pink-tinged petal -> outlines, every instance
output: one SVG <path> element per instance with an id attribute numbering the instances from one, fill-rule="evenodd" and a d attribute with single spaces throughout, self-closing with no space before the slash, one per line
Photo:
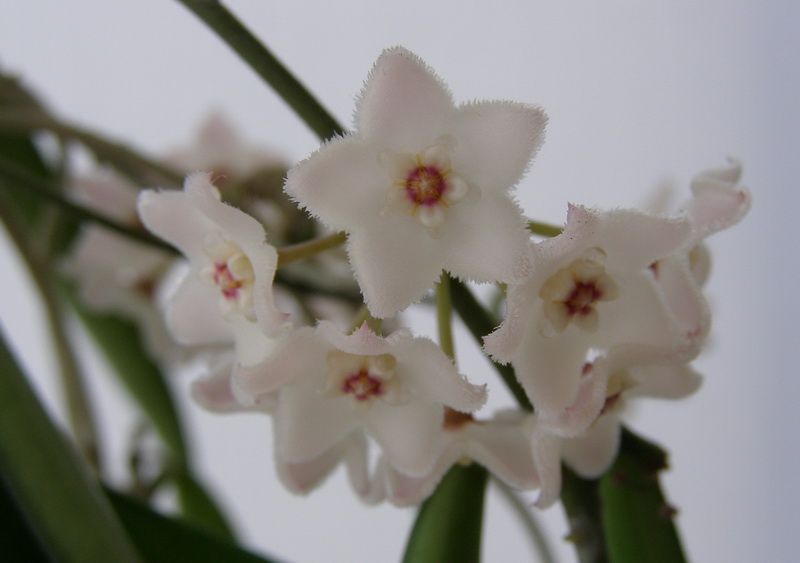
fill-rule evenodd
<path id="1" fill-rule="evenodd" d="M 554 419 L 560 416 L 564 410 L 576 403 L 581 376 L 586 359 L 586 354 L 589 347 L 586 338 L 582 335 L 577 335 L 572 338 L 545 338 L 540 335 L 538 327 L 531 325 L 522 340 L 524 344 L 520 346 L 513 358 L 513 364 L 517 378 L 539 414 L 545 419 Z"/>
<path id="2" fill-rule="evenodd" d="M 531 489 L 539 486 L 538 473 L 533 459 L 532 444 L 533 416 L 525 416 L 515 411 L 504 413 L 489 421 L 466 422 L 459 428 L 447 430 L 441 434 L 437 449 L 437 460 L 430 472 L 421 476 L 411 476 L 387 465 L 387 478 L 390 502 L 398 506 L 407 506 L 418 504 L 430 495 L 450 468 L 457 463 L 464 463 L 473 460 L 485 467 L 492 473 L 512 486 L 521 489 Z"/>
<path id="3" fill-rule="evenodd" d="M 453 217 L 448 223 L 441 245 L 451 250 L 443 256 L 444 269 L 460 278 L 480 282 L 494 282 L 509 283 L 522 281 L 530 272 L 531 267 L 530 234 L 527 230 L 526 223 L 517 204 L 502 194 L 487 193 L 482 195 L 480 205 L 460 205 L 451 209 Z"/>
<path id="4" fill-rule="evenodd" d="M 609 413 L 600 417 L 591 428 L 583 436 L 565 440 L 561 444 L 563 460 L 568 465 L 579 475 L 584 478 L 593 479 L 603 474 L 612 464 L 619 448 L 620 436 L 619 420 L 615 413 Z"/>
<path id="5" fill-rule="evenodd" d="M 450 133 L 458 140 L 453 159 L 453 168 L 469 182 L 479 187 L 483 196 L 498 191 L 504 192 L 519 181 L 544 140 L 544 133 L 547 117 L 540 108 L 512 102 L 488 101 L 465 104 L 460 107 L 453 119 Z"/>
<path id="6" fill-rule="evenodd" d="M 234 375 L 234 386 L 239 397 L 257 397 L 263 394 L 272 392 L 298 379 L 311 376 L 322 376 L 325 372 L 325 355 L 331 346 L 326 344 L 312 327 L 303 327 L 288 335 L 275 344 L 275 349 L 260 362 L 249 364 L 240 362 L 236 365 Z"/>
<path id="7" fill-rule="evenodd" d="M 674 365 L 652 365 L 639 368 L 631 368 L 631 375 L 639 383 L 628 392 L 628 396 L 632 397 L 639 396 L 674 400 L 684 398 L 696 392 L 702 383 L 702 376 L 687 364 L 678 364 Z"/>
<path id="8" fill-rule="evenodd" d="M 561 448 L 562 438 L 550 433 L 545 424 L 535 424 L 532 439 L 532 447 L 534 462 L 540 481 L 540 492 L 535 505 L 540 508 L 547 508 L 556 502 L 560 496 L 562 479 L 561 456 Z"/>
<path id="9" fill-rule="evenodd" d="M 359 417 L 353 416 L 353 407 L 347 397 L 332 399 L 323 397 L 314 389 L 308 386 L 288 386 L 281 389 L 274 425 L 276 453 L 279 460 L 294 463 L 307 461 L 318 457 L 338 443 L 359 426 Z"/>
<path id="10" fill-rule="evenodd" d="M 351 227 L 370 217 L 378 218 L 385 203 L 386 194 L 392 182 L 387 170 L 379 161 L 379 152 L 361 137 L 346 136 L 330 140 L 308 158 L 289 170 L 284 188 L 287 194 L 297 201 L 310 212 L 334 228 L 349 231 Z"/>
<path id="11" fill-rule="evenodd" d="M 397 345 L 395 351 L 397 362 L 397 371 L 413 383 L 416 394 L 420 397 L 449 407 L 462 412 L 472 412 L 482 407 L 487 399 L 486 386 L 476 386 L 469 383 L 458 373 L 453 364 L 436 344 L 424 338 L 416 338 Z"/>
<path id="12" fill-rule="evenodd" d="M 414 476 L 422 476 L 429 472 L 434 464 L 438 434 L 442 432 L 443 406 L 434 403 L 423 401 L 413 401 L 404 405 L 392 406 L 380 404 L 373 405 L 368 417 L 367 430 L 381 447 L 391 464 L 401 472 Z"/>
<path id="13" fill-rule="evenodd" d="M 412 340 L 412 333 L 407 329 L 400 329 L 393 332 L 388 337 L 383 337 L 373 332 L 365 322 L 351 334 L 344 333 L 331 322 L 322 320 L 317 327 L 317 332 L 322 340 L 328 343 L 333 347 L 352 355 L 372 355 L 391 354 L 395 353 L 395 348 L 398 344 Z"/>
<path id="14" fill-rule="evenodd" d="M 364 431 L 357 431 L 345 440 L 346 448 L 344 454 L 344 462 L 347 469 L 349 482 L 359 497 L 368 504 L 375 504 L 383 500 L 385 496 L 385 491 L 382 480 L 382 476 L 370 475 L 369 468 L 368 443 Z"/>
<path id="15" fill-rule="evenodd" d="M 447 469 L 454 463 L 447 463 L 450 459 L 440 458 L 435 469 L 423 476 L 409 476 L 387 465 L 387 486 L 389 490 L 388 499 L 394 505 L 400 507 L 416 506 L 430 496 L 438 485 Z M 447 466 L 442 471 L 439 466 Z"/>
<path id="16" fill-rule="evenodd" d="M 742 165 L 738 160 L 730 159 L 728 168 L 710 170 L 700 173 L 693 178 L 691 185 L 693 197 L 684 207 L 698 230 L 699 237 L 703 238 L 713 233 L 737 223 L 749 210 L 751 203 L 751 196 L 747 189 L 739 186 L 742 172 Z"/>
<path id="17" fill-rule="evenodd" d="M 688 339 L 693 339 L 699 342 L 706 336 L 710 328 L 711 317 L 709 307 L 703 295 L 699 284 L 691 268 L 689 255 L 678 253 L 657 262 L 651 268 L 657 284 L 663 293 L 670 312 L 678 323 Z"/>
<path id="18" fill-rule="evenodd" d="M 104 215 L 125 224 L 131 224 L 136 222 L 136 201 L 139 191 L 137 187 L 109 169 L 101 169 L 99 170 L 76 178 L 72 186 L 78 199 L 82 200 L 87 206 L 100 212 Z"/>
<path id="19" fill-rule="evenodd" d="M 191 393 L 194 400 L 208 410 L 220 413 L 253 412 L 255 410 L 271 413 L 277 405 L 277 392 L 263 396 L 254 404 L 244 405 L 237 400 L 232 391 L 231 383 L 232 359 L 216 369 L 208 376 L 195 381 L 191 384 Z"/>
<path id="20" fill-rule="evenodd" d="M 233 335 L 230 325 L 219 315 L 219 293 L 213 287 L 206 285 L 191 274 L 186 277 L 178 290 L 168 304 L 166 314 L 166 324 L 174 338 L 180 343 L 188 345 L 203 345 L 233 341 Z"/>
<path id="21" fill-rule="evenodd" d="M 584 369 L 581 377 L 578 381 L 578 390 L 574 403 L 565 409 L 557 417 L 542 418 L 542 422 L 548 425 L 550 431 L 563 437 L 574 437 L 586 431 L 595 421 L 605 405 L 607 397 L 608 380 L 610 375 L 609 370 L 599 369 L 596 360 L 594 367 L 588 366 Z"/>
<path id="22" fill-rule="evenodd" d="M 568 249 L 578 248 L 583 249 L 594 247 L 601 248 L 607 255 L 606 269 L 610 271 L 619 270 L 641 270 L 646 268 L 654 261 L 688 245 L 691 233 L 691 223 L 684 218 L 667 218 L 648 215 L 632 210 L 617 210 L 605 211 L 570 205 L 567 223 L 562 234 L 540 244 L 556 248 L 563 245 L 562 255 Z"/>
<path id="23" fill-rule="evenodd" d="M 532 442 L 535 419 L 533 415 L 522 416 L 517 412 L 499 416 L 489 421 L 466 424 L 464 430 L 469 436 L 464 438 L 466 442 L 465 453 L 512 487 L 525 490 L 538 487 L 540 483 L 538 472 L 534 460 Z"/>
<path id="24" fill-rule="evenodd" d="M 290 462 L 276 459 L 276 464 L 278 475 L 281 481 L 291 492 L 304 495 L 317 487 L 325 480 L 341 461 L 346 449 L 347 441 L 337 444 L 317 457 L 309 460 L 298 462 Z"/>
<path id="25" fill-rule="evenodd" d="M 496 361 L 503 363 L 507 363 L 511 361 L 528 333 L 534 313 L 534 306 L 538 298 L 538 287 L 531 283 L 525 283 L 514 287 L 513 291 L 508 292 L 506 303 L 506 317 L 501 326 L 491 333 L 483 338 L 485 351 Z"/>
<path id="26" fill-rule="evenodd" d="M 359 99 L 355 114 L 355 128 L 361 134 L 372 139 L 381 150 L 390 149 L 399 152 L 415 152 L 424 146 L 432 144 L 441 133 L 445 132 L 444 127 L 454 110 L 451 96 L 445 85 L 421 59 L 405 49 L 398 47 L 383 52 L 374 65 Z"/>
<path id="27" fill-rule="evenodd" d="M 215 229 L 214 223 L 190 204 L 187 195 L 181 191 L 167 191 L 157 192 L 149 190 L 142 192 L 139 196 L 137 205 L 140 218 L 147 229 L 176 247 L 193 263 L 203 260 L 204 256 L 202 249 L 204 233 Z"/>
<path id="28" fill-rule="evenodd" d="M 405 230 L 396 228 L 396 222 L 410 218 L 399 217 L 390 219 L 381 233 L 357 232 L 349 237 L 347 245 L 348 254 L 366 303 L 373 315 L 378 318 L 390 318 L 412 303 L 421 300 L 439 277 L 442 269 L 443 255 L 438 251 L 444 249 L 422 229 Z"/>
<path id="29" fill-rule="evenodd" d="M 413 476 L 399 471 L 388 462 L 384 456 L 381 461 L 381 466 L 386 477 L 386 484 L 388 491 L 388 498 L 395 506 L 402 507 L 414 506 L 423 501 L 433 493 L 441 480 L 451 467 L 457 463 L 463 461 L 464 442 L 456 438 L 457 432 L 446 432 L 441 435 L 437 448 L 439 452 L 437 460 L 431 469 L 426 474 Z"/>

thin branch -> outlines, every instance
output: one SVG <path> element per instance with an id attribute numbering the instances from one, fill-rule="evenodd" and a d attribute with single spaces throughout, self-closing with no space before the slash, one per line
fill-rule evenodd
<path id="1" fill-rule="evenodd" d="M 510 487 L 504 482 L 495 476 L 491 474 L 491 481 L 498 489 L 522 522 L 525 527 L 537 553 L 542 563 L 555 563 L 556 560 L 548 541 L 542 529 L 540 524 L 528 505 L 523 501 L 519 494 Z"/>
<path id="2" fill-rule="evenodd" d="M 224 40 L 254 71 L 270 85 L 275 91 L 322 140 L 344 133 L 344 129 L 305 87 L 228 9 L 217 0 L 178 0 Z"/>
<path id="3" fill-rule="evenodd" d="M 57 205 L 79 220 L 89 220 L 125 236 L 172 253 L 177 252 L 172 246 L 159 239 L 152 236 L 146 232 L 134 229 L 107 218 L 87 208 L 67 200 L 54 190 L 45 182 L 23 171 L 5 158 L 0 157 L 0 177 L 7 178 L 9 186 L 26 189 L 30 192 Z"/>
<path id="4" fill-rule="evenodd" d="M 58 360 L 69 420 L 78 447 L 95 470 L 100 472 L 100 455 L 94 413 L 87 394 L 82 374 L 79 368 L 67 335 L 68 330 L 52 273 L 45 263 L 32 247 L 30 233 L 22 224 L 6 196 L 0 192 L 0 216 L 10 237 L 27 267 L 42 297 Z"/>

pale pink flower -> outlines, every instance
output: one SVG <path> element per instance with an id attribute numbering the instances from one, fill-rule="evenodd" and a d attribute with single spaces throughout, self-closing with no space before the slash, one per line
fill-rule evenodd
<path id="1" fill-rule="evenodd" d="M 542 419 L 554 425 L 564 411 L 575 404 L 579 397 L 583 369 L 591 354 L 607 352 L 619 346 L 661 351 L 684 350 L 691 337 L 678 323 L 651 269 L 652 264 L 686 247 L 690 240 L 691 226 L 686 218 L 661 218 L 627 210 L 599 211 L 570 205 L 567 223 L 561 235 L 535 245 L 533 273 L 525 283 L 509 285 L 506 318 L 496 331 L 485 338 L 485 348 L 497 361 L 512 362 L 519 380 Z M 586 428 L 576 423 L 560 428 L 567 434 L 579 433 Z M 689 306 L 701 307 L 700 295 L 695 293 Z M 590 417 L 579 419 L 586 424 L 592 422 Z"/>
<path id="2" fill-rule="evenodd" d="M 434 462 L 438 435 L 441 431 L 445 406 L 464 412 L 474 411 L 485 402 L 485 389 L 465 382 L 439 347 L 429 340 L 414 337 L 406 330 L 399 330 L 384 338 L 375 334 L 365 325 L 349 335 L 340 332 L 333 324 L 324 321 L 314 328 L 300 328 L 280 341 L 275 351 L 260 364 L 238 367 L 234 383 L 239 398 L 256 400 L 264 394 L 280 389 L 275 418 L 277 460 L 294 464 L 317 459 L 354 432 L 362 429 L 378 443 L 392 465 L 411 475 L 422 475 L 429 471 Z"/>
<path id="3" fill-rule="evenodd" d="M 274 303 L 272 285 L 277 263 L 277 251 L 266 242 L 263 226 L 244 212 L 220 201 L 220 195 L 211 182 L 210 174 L 200 172 L 190 175 L 186 180 L 183 191 L 143 191 L 139 197 L 138 208 L 142 222 L 151 231 L 179 249 L 189 259 L 191 271 L 168 304 L 167 323 L 174 336 L 185 344 L 207 344 L 233 341 L 238 328 L 248 331 L 248 324 L 255 324 L 265 336 L 275 336 L 286 328 L 286 314 L 278 310 Z"/>
<path id="4" fill-rule="evenodd" d="M 417 57 L 403 48 L 386 50 L 375 63 L 356 107 L 354 132 L 331 140 L 289 172 L 285 188 L 288 194 L 331 227 L 348 232 L 347 251 L 371 314 L 381 318 L 390 317 L 424 296 L 445 269 L 457 277 L 483 282 L 520 280 L 528 271 L 529 259 L 527 223 L 509 191 L 521 178 L 542 141 L 546 117 L 538 107 L 504 101 L 474 102 L 456 106 L 444 83 Z"/>

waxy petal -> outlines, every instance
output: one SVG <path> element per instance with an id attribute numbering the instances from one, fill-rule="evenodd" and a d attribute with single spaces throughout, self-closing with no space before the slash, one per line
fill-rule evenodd
<path id="1" fill-rule="evenodd" d="M 565 440 L 561 443 L 562 456 L 564 461 L 580 476 L 587 479 L 594 479 L 603 474 L 612 464 L 619 448 L 620 436 L 619 418 L 613 413 L 609 413 L 598 418 L 594 425 L 583 436 Z"/>
<path id="2" fill-rule="evenodd" d="M 387 148 L 399 152 L 417 152 L 421 147 L 432 144 L 444 128 L 454 108 L 451 96 L 445 85 L 421 59 L 404 48 L 397 47 L 383 52 L 374 65 L 358 102 L 355 114 L 355 127 L 359 134 L 371 139 L 380 150 Z"/>
<path id="3" fill-rule="evenodd" d="M 544 132 L 547 121 L 545 113 L 538 107 L 512 102 L 488 101 L 464 104 L 460 107 L 451 127 L 453 136 L 459 141 L 454 152 L 453 167 L 470 182 L 478 186 L 483 194 L 507 190 L 519 181 L 544 140 Z"/>

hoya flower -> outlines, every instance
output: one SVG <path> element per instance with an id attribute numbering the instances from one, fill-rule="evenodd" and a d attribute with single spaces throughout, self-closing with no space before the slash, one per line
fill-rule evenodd
<path id="1" fill-rule="evenodd" d="M 289 172 L 284 190 L 331 227 L 348 232 L 347 251 L 371 314 L 381 318 L 390 317 L 425 295 L 444 268 L 455 276 L 481 282 L 519 280 L 527 273 L 529 264 L 528 237 L 525 219 L 509 191 L 521 178 L 542 141 L 546 117 L 538 107 L 504 101 L 474 102 L 455 106 L 447 87 L 419 58 L 401 47 L 385 51 L 375 64 L 356 106 L 354 132 L 331 140 Z"/>
<path id="2" fill-rule="evenodd" d="M 692 240 L 688 247 L 654 263 L 651 268 L 677 317 L 689 330 L 695 329 L 699 342 L 707 335 L 710 323 L 710 317 L 705 299 L 701 297 L 703 308 L 699 309 L 690 305 L 697 300 L 692 296 L 701 294 L 701 288 L 707 279 L 710 269 L 710 253 L 704 242 L 707 237 L 740 221 L 750 208 L 751 198 L 747 189 L 740 186 L 742 167 L 740 162 L 731 159 L 727 168 L 709 170 L 696 175 L 691 182 L 692 197 L 680 209 L 689 219 L 693 228 Z"/>
<path id="3" fill-rule="evenodd" d="M 523 283 L 509 286 L 505 321 L 495 332 L 485 338 L 485 348 L 496 360 L 513 363 L 518 378 L 537 411 L 545 421 L 553 425 L 565 410 L 575 404 L 579 395 L 583 366 L 595 354 L 621 346 L 658 351 L 684 349 L 690 336 L 677 322 L 650 268 L 653 263 L 685 247 L 691 237 L 691 225 L 686 218 L 661 218 L 627 210 L 599 211 L 570 205 L 567 223 L 561 235 L 535 245 L 533 274 Z M 576 433 L 585 429 L 577 425 L 568 425 L 561 430 L 566 433 Z M 685 306 L 701 307 L 700 297 L 694 293 L 695 301 Z"/>
<path id="4" fill-rule="evenodd" d="M 516 489 L 525 490 L 539 487 L 539 478 L 534 456 L 534 438 L 535 416 L 518 411 L 505 411 L 498 414 L 490 420 L 473 420 L 470 416 L 452 412 L 446 416 L 444 430 L 439 436 L 437 460 L 431 471 L 424 476 L 412 476 L 405 474 L 388 464 L 382 464 L 381 469 L 385 477 L 388 499 L 397 506 L 407 506 L 416 505 L 430 496 L 443 477 L 454 464 L 476 462 L 486 468 L 497 477 Z"/>
<path id="5" fill-rule="evenodd" d="M 164 160 L 170 165 L 187 173 L 197 170 L 211 170 L 222 182 L 241 181 L 246 177 L 268 168 L 285 170 L 285 165 L 282 159 L 272 151 L 256 148 L 246 143 L 226 117 L 218 112 L 213 112 L 202 124 L 192 145 L 184 149 L 174 151 Z"/>
<path id="6" fill-rule="evenodd" d="M 300 462 L 291 462 L 279 458 L 275 460 L 280 481 L 291 491 L 300 494 L 306 494 L 318 486 L 341 464 L 345 466 L 350 484 L 361 500 L 368 504 L 376 504 L 385 499 L 385 489 L 382 482 L 369 472 L 368 441 L 364 431 L 355 431 L 315 458 Z"/>
<path id="7" fill-rule="evenodd" d="M 429 340 L 414 337 L 406 330 L 399 330 L 384 338 L 374 333 L 364 324 L 350 336 L 341 332 L 332 324 L 324 321 L 314 328 L 303 327 L 288 335 L 278 344 L 277 349 L 260 364 L 238 367 L 234 383 L 239 397 L 257 400 L 262 394 L 280 390 L 275 422 L 277 458 L 280 462 L 297 463 L 317 459 L 356 432 L 364 431 L 376 441 L 392 465 L 411 475 L 427 474 L 433 464 L 437 445 L 437 435 L 441 431 L 445 406 L 464 412 L 474 411 L 485 402 L 485 390 L 465 382 L 439 347 Z"/>
<path id="8" fill-rule="evenodd" d="M 145 191 L 139 196 L 138 207 L 143 224 L 151 231 L 179 249 L 189 259 L 191 271 L 168 305 L 167 324 L 175 337 L 185 344 L 207 344 L 232 341 L 238 328 L 248 329 L 248 324 L 255 324 L 265 336 L 274 336 L 285 328 L 286 315 L 278 310 L 273 301 L 272 284 L 277 263 L 277 251 L 266 242 L 264 229 L 256 220 L 240 210 L 221 202 L 219 193 L 212 183 L 210 174 L 199 172 L 187 177 L 183 191 Z"/>
<path id="9" fill-rule="evenodd" d="M 170 336 L 164 324 L 162 312 L 157 307 L 159 287 L 163 276 L 173 262 L 173 257 L 167 252 L 136 241 L 96 224 L 84 224 L 63 264 L 63 271 L 77 282 L 82 302 L 96 310 L 116 313 L 133 320 L 141 329 L 144 344 L 149 354 L 155 359 L 170 361 L 180 359 L 186 352 Z M 121 177 L 108 170 L 102 170 L 76 178 L 73 183 L 75 197 L 88 207 L 107 217 L 132 228 L 141 228 L 136 211 L 137 188 Z"/>

